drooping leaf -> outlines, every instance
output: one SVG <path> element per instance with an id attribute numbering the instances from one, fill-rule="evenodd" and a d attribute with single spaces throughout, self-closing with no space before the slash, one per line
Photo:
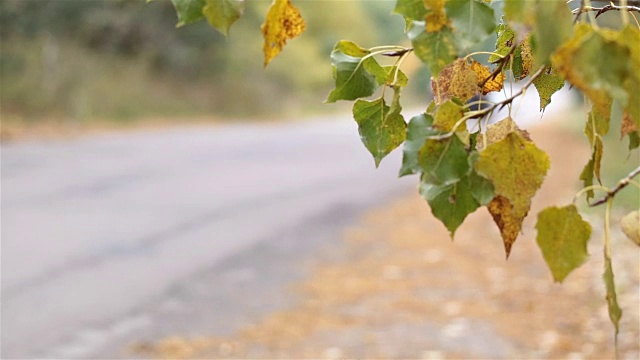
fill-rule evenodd
<path id="1" fill-rule="evenodd" d="M 464 112 L 462 106 L 453 100 L 449 100 L 445 102 L 437 106 L 437 107 L 434 111 L 434 118 L 433 127 L 438 130 L 445 132 L 452 131 L 455 125 L 463 116 Z M 466 126 L 460 123 L 459 130 L 466 130 Z"/>
<path id="2" fill-rule="evenodd" d="M 171 0 L 172 3 L 176 11 L 178 18 L 178 22 L 176 27 L 179 27 L 202 20 L 204 19 L 203 10 L 206 4 L 205 0 Z"/>
<path id="3" fill-rule="evenodd" d="M 427 11 L 425 17 L 425 26 L 426 30 L 428 33 L 441 31 L 444 26 L 448 25 L 449 20 L 445 11 L 445 4 L 446 0 L 423 0 L 424 5 Z"/>
<path id="4" fill-rule="evenodd" d="M 416 56 L 429 67 L 432 76 L 436 77 L 444 67 L 453 62 L 457 56 L 456 44 L 452 33 L 448 27 L 444 27 L 441 31 L 435 32 L 426 32 L 424 22 L 415 22 L 408 33 L 409 38 L 412 42 Z"/>
<path id="5" fill-rule="evenodd" d="M 632 70 L 630 76 L 625 84 L 625 88 L 629 97 L 629 101 L 625 108 L 626 113 L 628 113 L 631 118 L 635 123 L 637 127 L 640 127 L 640 101 L 637 101 L 637 97 L 640 92 L 640 72 L 636 71 L 640 68 L 640 45 L 640 30 L 634 26 L 629 24 L 619 32 L 617 40 L 618 44 L 625 46 L 629 49 L 630 55 L 630 67 Z"/>
<path id="6" fill-rule="evenodd" d="M 244 7 L 244 2 L 237 0 L 206 0 L 206 4 L 202 12 L 206 18 L 209 24 L 215 28 L 224 35 L 226 36 L 232 24 L 242 15 Z"/>
<path id="7" fill-rule="evenodd" d="M 485 40 L 495 32 L 496 24 L 493 9 L 485 3 L 475 0 L 448 0 L 445 5 L 446 9 L 446 15 L 451 21 L 457 43 L 460 48 L 466 49 Z"/>
<path id="8" fill-rule="evenodd" d="M 489 209 L 501 230 L 508 257 L 511 246 L 516 239 L 522 222 L 529 210 L 532 198 L 541 185 L 549 167 L 549 160 L 547 155 L 530 141 L 524 138 L 517 132 L 511 132 L 503 139 L 488 146 L 481 152 L 475 168 L 480 175 L 488 179 L 493 183 L 496 195 L 503 198 L 489 204 Z M 505 225 L 509 227 L 508 231 L 504 230 Z M 511 226 L 517 222 L 517 226 Z M 491 136 L 488 132 L 487 137 Z"/>
<path id="9" fill-rule="evenodd" d="M 590 159 L 583 169 L 580 176 L 580 180 L 582 180 L 585 188 L 593 185 L 593 181 L 594 175 L 600 184 L 602 183 L 600 174 L 602 157 L 603 155 L 603 145 L 601 137 L 598 135 L 596 135 L 592 150 L 592 154 Z M 594 197 L 594 193 L 593 190 L 588 190 L 586 194 L 587 200 L 588 200 Z"/>
<path id="10" fill-rule="evenodd" d="M 515 209 L 513 205 L 509 199 L 501 195 L 496 195 L 489 203 L 487 206 L 488 210 L 499 229 L 503 242 L 507 258 L 509 257 L 511 250 L 513 244 L 517 238 L 521 230 L 523 221 L 528 213 L 528 209 L 526 211 Z"/>
<path id="11" fill-rule="evenodd" d="M 617 345 L 617 336 L 619 332 L 619 322 L 622 316 L 622 310 L 619 305 L 617 301 L 617 295 L 615 287 L 615 282 L 614 275 L 611 262 L 611 258 L 605 255 L 605 270 L 603 275 L 603 279 L 605 283 L 606 293 L 606 299 L 608 307 L 608 311 L 610 319 L 615 329 L 615 333 L 616 343 Z"/>
<path id="12" fill-rule="evenodd" d="M 481 92 L 484 96 L 490 92 L 496 92 L 502 90 L 504 81 L 504 74 L 501 72 L 495 76 L 491 76 L 492 72 L 489 68 L 474 60 L 471 60 L 471 68 L 476 75 L 476 81 L 479 87 L 481 86 Z"/>
<path id="13" fill-rule="evenodd" d="M 331 91 L 326 100 L 327 104 L 340 100 L 353 100 L 372 95 L 379 84 L 375 76 L 386 78 L 386 71 L 371 57 L 363 58 L 371 53 L 370 51 L 362 48 L 352 42 L 343 40 L 336 44 L 331 54 L 331 59 L 335 83 L 335 89 Z M 365 70 L 365 64 L 369 70 Z"/>
<path id="14" fill-rule="evenodd" d="M 360 99 L 355 102 L 353 109 L 353 114 L 355 119 L 358 124 L 360 137 L 365 146 L 373 156 L 377 168 L 382 159 L 398 146 L 405 140 L 406 132 L 406 124 L 400 112 L 401 108 L 395 98 L 391 108 L 386 105 L 383 97 L 373 101 L 369 101 Z"/>
<path id="15" fill-rule="evenodd" d="M 606 109 L 606 113 L 602 114 L 595 109 L 595 106 L 588 114 L 584 132 L 592 148 L 595 146 L 595 141 L 596 137 L 601 137 L 607 134 L 609 130 L 610 126 L 610 115 L 611 103 L 610 101 Z"/>
<path id="16" fill-rule="evenodd" d="M 437 77 L 433 79 L 431 83 L 432 91 L 437 104 L 440 104 L 450 99 L 455 98 L 465 102 L 472 97 L 478 94 L 480 90 L 477 83 L 477 78 L 476 74 L 466 60 L 460 58 L 451 64 L 443 68 Z"/>
<path id="17" fill-rule="evenodd" d="M 631 240 L 637 245 L 640 246 L 640 210 L 636 210 L 627 214 L 621 219 L 620 223 L 622 230 L 627 237 Z"/>
<path id="18" fill-rule="evenodd" d="M 265 21 L 261 27 L 261 29 L 264 39 L 263 51 L 264 57 L 264 66 L 267 66 L 272 59 L 278 55 L 288 40 L 292 39 L 300 35 L 305 29 L 306 25 L 298 8 L 292 5 L 290 0 L 274 0 L 267 14 Z"/>
<path id="19" fill-rule="evenodd" d="M 535 79 L 533 83 L 537 90 L 539 95 L 540 101 L 540 111 L 543 111 L 546 107 L 551 101 L 551 96 L 556 92 L 560 90 L 564 85 L 564 79 L 554 71 L 550 68 L 545 72 Z"/>
<path id="20" fill-rule="evenodd" d="M 573 37 L 564 43 L 552 56 L 553 67 L 569 82 L 588 96 L 594 105 L 595 110 L 604 114 L 611 98 L 618 101 L 626 107 L 632 104 L 638 104 L 635 100 L 637 96 L 633 89 L 640 90 L 640 78 L 629 59 L 631 55 L 631 45 L 626 44 L 626 40 L 619 40 L 620 33 L 609 29 L 593 30 L 589 25 L 577 24 Z"/>
<path id="21" fill-rule="evenodd" d="M 585 188 L 589 187 L 593 185 L 594 165 L 595 165 L 593 153 L 592 156 L 586 165 L 584 166 L 579 178 L 583 183 L 583 187 Z M 594 197 L 594 191 L 592 189 L 587 190 L 586 195 L 587 200 L 588 200 Z"/>
<path id="22" fill-rule="evenodd" d="M 468 215 L 476 210 L 481 205 L 473 195 L 473 189 L 469 174 L 458 181 L 447 185 L 436 185 L 426 182 L 422 182 L 420 186 L 420 193 L 428 202 L 434 216 L 440 220 L 450 232 L 452 239 L 457 229 Z"/>
<path id="23" fill-rule="evenodd" d="M 568 5 L 565 0 L 536 0 L 535 5 L 535 25 L 534 23 L 531 39 L 536 67 L 549 64 L 550 62 L 549 56 L 568 38 L 571 32 L 574 17 Z"/>
<path id="24" fill-rule="evenodd" d="M 583 264 L 588 257 L 587 246 L 591 233 L 591 227 L 589 223 L 583 220 L 574 204 L 563 207 L 550 207 L 546 208 L 539 213 L 536 228 L 538 232 L 536 240 L 546 262 L 556 282 L 561 282 L 575 269 Z"/>
<path id="25" fill-rule="evenodd" d="M 640 134 L 637 132 L 628 133 L 629 141 L 628 147 L 629 151 L 633 150 L 639 147 L 640 147 Z"/>
<path id="26" fill-rule="evenodd" d="M 410 121 L 407 128 L 406 140 L 403 147 L 403 155 L 402 166 L 399 173 L 399 176 L 404 176 L 418 173 L 422 171 L 422 168 L 419 163 L 419 151 L 428 137 L 437 134 L 438 132 L 432 128 L 433 118 L 429 115 L 425 113 L 413 117 Z"/>
<path id="27" fill-rule="evenodd" d="M 470 168 L 468 161 L 468 154 L 462 141 L 455 134 L 445 139 L 440 140 L 428 139 L 419 150 L 419 163 L 422 169 L 423 177 L 422 181 L 437 185 L 446 185 L 451 184 L 459 180 L 469 172 Z"/>

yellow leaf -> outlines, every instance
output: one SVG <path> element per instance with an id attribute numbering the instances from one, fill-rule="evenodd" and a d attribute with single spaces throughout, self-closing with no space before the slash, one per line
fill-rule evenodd
<path id="1" fill-rule="evenodd" d="M 433 93 L 437 104 L 440 104 L 455 97 L 464 102 L 479 93 L 476 74 L 464 59 L 460 58 L 456 61 L 442 69 L 436 80 L 431 83 Z"/>
<path id="2" fill-rule="evenodd" d="M 522 223 L 528 212 L 529 211 L 516 211 L 511 203 L 506 197 L 498 195 L 487 205 L 488 210 L 498 227 L 502 236 L 507 258 L 509 256 L 512 246 L 521 231 Z"/>
<path id="3" fill-rule="evenodd" d="M 504 74 L 501 72 L 493 78 L 486 81 L 486 82 L 482 88 L 482 94 L 485 95 L 490 92 L 499 91 L 503 88 L 504 78 Z M 491 76 L 492 72 L 489 68 L 485 66 L 474 60 L 471 60 L 471 69 L 476 73 L 477 81 L 479 87 L 485 80 Z"/>
<path id="4" fill-rule="evenodd" d="M 291 4 L 289 0 L 274 0 L 268 12 L 264 23 L 261 28 L 264 39 L 263 51 L 264 55 L 264 65 L 266 66 L 274 57 L 278 55 L 287 40 L 292 39 L 300 35 L 305 29 L 305 23 L 298 9 Z"/>
<path id="5" fill-rule="evenodd" d="M 446 16 L 445 8 L 445 4 L 446 0 L 424 0 L 424 5 L 427 10 L 427 14 L 425 15 L 426 31 L 429 32 L 437 32 L 441 30 L 449 22 Z"/>
<path id="6" fill-rule="evenodd" d="M 488 146 L 503 140 L 508 135 L 511 133 L 516 132 L 524 139 L 528 141 L 531 141 L 529 133 L 525 130 L 520 129 L 514 121 L 509 117 L 506 118 L 489 126 L 485 134 L 479 134 L 477 142 L 477 149 L 480 150 L 484 149 L 485 141 L 484 139 L 486 135 L 486 145 Z"/>
<path id="7" fill-rule="evenodd" d="M 640 211 L 636 210 L 629 213 L 622 218 L 620 222 L 623 231 L 628 238 L 633 241 L 636 245 L 640 246 Z"/>
<path id="8" fill-rule="evenodd" d="M 530 42 L 530 35 L 527 35 L 520 45 L 522 65 L 522 72 L 518 80 L 522 79 L 530 74 L 533 67 L 533 55 Z"/>
<path id="9" fill-rule="evenodd" d="M 464 113 L 463 108 L 459 105 L 452 101 L 448 101 L 441 104 L 436 108 L 434 116 L 434 121 L 432 126 L 437 129 L 446 132 L 453 130 L 454 125 L 463 117 Z M 458 131 L 462 130 L 466 130 L 466 126 L 459 126 Z"/>
<path id="10" fill-rule="evenodd" d="M 512 245 L 516 238 L 521 226 L 522 221 L 530 209 L 531 200 L 541 185 L 550 165 L 548 156 L 530 141 L 526 139 L 517 132 L 511 132 L 501 140 L 488 146 L 480 154 L 479 159 L 475 166 L 478 173 L 492 182 L 494 186 L 496 195 L 495 202 L 489 209 L 496 223 L 500 228 L 508 256 Z M 487 133 L 488 137 L 494 135 Z"/>

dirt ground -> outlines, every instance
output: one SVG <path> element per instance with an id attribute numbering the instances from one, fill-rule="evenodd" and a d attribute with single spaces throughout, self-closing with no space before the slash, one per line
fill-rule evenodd
<path id="1" fill-rule="evenodd" d="M 603 244 L 602 218 L 593 214 L 587 218 L 595 228 L 589 245 L 590 260 L 560 284 L 554 283 L 535 243 L 534 216 L 529 216 L 507 262 L 498 230 L 484 207 L 471 215 L 457 232 L 455 241 L 450 241 L 447 231 L 431 214 L 426 203 L 415 193 L 367 214 L 360 223 L 344 233 L 344 243 L 333 262 L 316 266 L 308 279 L 296 285 L 292 291 L 299 299 L 298 305 L 271 314 L 227 338 L 184 338 L 179 334 L 152 344 L 139 345 L 139 351 L 160 358 L 386 358 L 437 359 L 471 358 L 492 359 L 614 359 L 613 328 L 609 321 L 604 297 L 602 248 Z M 535 197 L 530 214 L 535 214 L 545 206 L 570 204 L 578 186 L 577 179 L 589 153 L 585 143 L 573 135 L 539 128 L 531 134 L 537 145 L 550 154 L 552 165 L 543 187 Z M 640 264 L 639 249 L 622 235 L 617 226 L 618 214 L 614 214 L 612 231 L 614 264 L 619 300 L 623 313 L 619 338 L 619 354 L 622 359 L 640 359 Z"/>

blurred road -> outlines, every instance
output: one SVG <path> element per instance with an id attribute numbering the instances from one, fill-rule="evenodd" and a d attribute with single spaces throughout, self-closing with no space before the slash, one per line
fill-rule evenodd
<path id="1" fill-rule="evenodd" d="M 112 341 L 132 338 L 146 328 L 161 328 L 151 315 L 134 315 L 156 304 L 173 304 L 165 301 L 177 287 L 197 283 L 195 276 L 225 273 L 225 261 L 245 253 L 245 261 L 253 265 L 261 262 L 265 251 L 256 251 L 261 244 L 290 249 L 292 259 L 315 251 L 337 228 L 369 206 L 415 187 L 414 179 L 396 180 L 400 162 L 398 150 L 376 170 L 373 161 L 359 141 L 355 122 L 346 118 L 332 121 L 255 126 L 247 125 L 169 130 L 141 133 L 100 135 L 72 141 L 39 141 L 2 146 L 2 358 L 117 356 L 103 349 Z M 246 289 L 247 297 L 268 294 L 269 282 L 281 282 L 256 274 L 256 268 L 233 273 L 231 278 L 255 278 L 266 290 Z M 220 323 L 233 306 L 228 299 L 205 305 Z M 283 277 L 294 276 L 296 269 L 279 269 Z M 195 322 L 201 312 L 190 319 L 178 319 L 176 323 Z M 259 271 L 267 272 L 279 264 L 273 264 Z M 229 293 L 240 292 L 232 283 Z M 208 287 L 204 292 L 214 293 L 218 290 Z M 256 303 L 267 304 L 264 298 Z"/>

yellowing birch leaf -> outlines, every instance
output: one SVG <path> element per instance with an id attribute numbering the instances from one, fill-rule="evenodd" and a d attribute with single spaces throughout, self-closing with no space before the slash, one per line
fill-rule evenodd
<path id="1" fill-rule="evenodd" d="M 529 75 L 533 67 L 533 55 L 530 40 L 530 36 L 527 36 L 522 42 L 519 47 L 520 48 L 521 68 L 521 72 L 517 78 L 522 79 Z"/>
<path id="2" fill-rule="evenodd" d="M 622 218 L 620 222 L 622 230 L 629 239 L 633 241 L 636 245 L 640 246 L 640 210 L 636 210 L 629 213 Z"/>
<path id="3" fill-rule="evenodd" d="M 485 95 L 491 92 L 498 91 L 502 90 L 504 81 L 504 74 L 501 72 L 493 78 L 486 81 L 482 87 L 482 94 Z M 479 86 L 487 79 L 491 76 L 492 70 L 491 72 L 489 68 L 474 60 L 471 60 L 471 69 L 475 72 L 476 76 L 476 81 Z"/>
<path id="4" fill-rule="evenodd" d="M 424 0 L 424 4 L 427 11 L 425 18 L 426 24 L 425 24 L 427 32 L 437 32 L 441 30 L 449 22 L 446 15 L 445 8 L 445 4 L 446 0 Z"/>
<path id="5" fill-rule="evenodd" d="M 512 132 L 503 139 L 488 146 L 481 152 L 475 167 L 478 173 L 492 182 L 495 188 L 496 197 L 489 205 L 489 210 L 500 229 L 508 256 L 512 245 L 515 241 L 520 230 L 522 221 L 528 212 L 531 204 L 531 200 L 541 185 L 550 165 L 547 154 L 516 132 Z"/>
<path id="6" fill-rule="evenodd" d="M 529 133 L 525 130 L 520 129 L 514 121 L 509 117 L 506 118 L 489 126 L 485 134 L 479 134 L 477 142 L 477 146 L 478 150 L 483 150 L 485 141 L 484 138 L 486 135 L 486 146 L 491 145 L 502 140 L 511 133 L 516 132 L 524 139 L 528 141 L 531 141 Z"/>
<path id="7" fill-rule="evenodd" d="M 264 55 L 264 64 L 266 67 L 272 59 L 277 56 L 285 44 L 287 40 L 292 39 L 300 35 L 305 29 L 305 23 L 298 9 L 291 4 L 289 0 L 274 0 L 268 12 L 264 23 L 261 28 L 264 39 L 263 51 Z"/>
<path id="8" fill-rule="evenodd" d="M 460 58 L 453 63 L 443 68 L 435 80 L 432 80 L 431 86 L 437 104 L 440 104 L 453 98 L 457 98 L 464 102 L 479 93 L 476 74 L 471 68 L 469 64 L 464 59 Z"/>
<path id="9" fill-rule="evenodd" d="M 493 198 L 493 199 L 487 206 L 489 212 L 494 220 L 500 231 L 505 249 L 506 255 L 508 258 L 513 244 L 517 238 L 522 228 L 522 223 L 528 212 L 529 211 L 516 211 L 510 201 L 505 197 L 500 195 Z"/>

